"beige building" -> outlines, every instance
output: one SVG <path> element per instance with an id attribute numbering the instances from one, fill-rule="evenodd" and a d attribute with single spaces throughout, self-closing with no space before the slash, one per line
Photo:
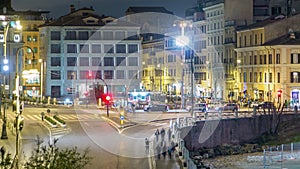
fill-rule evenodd
<path id="1" fill-rule="evenodd" d="M 300 56 L 300 51 L 299 34 L 296 32 L 300 31 L 300 14 L 287 18 L 280 16 L 274 17 L 258 23 L 251 25 L 246 28 L 237 31 L 237 63 L 238 63 L 236 71 L 237 78 L 236 85 L 237 88 L 235 92 L 239 93 L 239 97 L 273 101 L 273 102 L 278 101 L 289 100 L 298 102 L 299 94 L 299 84 L 298 77 L 299 64 L 298 59 Z M 282 97 L 278 98 L 277 94 L 278 90 L 283 90 Z"/>
<path id="2" fill-rule="evenodd" d="M 213 0 L 215 1 L 206 2 L 205 6 L 203 9 L 205 13 L 206 17 L 207 25 L 207 58 L 208 67 L 210 73 L 208 76 L 209 86 L 208 90 L 210 90 L 212 97 L 216 99 L 227 99 L 229 95 L 233 89 L 234 78 L 232 73 L 234 69 L 234 62 L 235 55 L 233 51 L 235 46 L 234 37 L 235 28 L 240 25 L 245 25 L 253 21 L 253 2 L 248 0 Z"/>

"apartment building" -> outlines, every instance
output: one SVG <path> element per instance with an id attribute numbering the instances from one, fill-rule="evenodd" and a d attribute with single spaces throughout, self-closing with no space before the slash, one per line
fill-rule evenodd
<path id="1" fill-rule="evenodd" d="M 5 0 L 0 4 L 1 26 L 1 43 L 4 43 L 1 46 L 1 79 L 1 84 L 6 84 L 7 88 L 4 93 L 11 95 L 15 89 L 15 84 L 16 68 L 18 68 L 18 73 L 21 78 L 20 82 L 20 86 L 22 86 L 21 91 L 22 94 L 27 95 L 31 97 L 40 97 L 41 91 L 41 86 L 40 77 L 41 73 L 40 68 L 41 67 L 38 61 L 40 59 L 39 48 L 39 37 L 38 26 L 44 23 L 47 18 L 49 11 L 17 11 L 12 8 L 10 0 Z M 5 56 L 8 61 L 8 71 L 3 70 L 3 61 Z M 16 28 L 17 20 L 20 24 L 20 28 Z M 6 44 L 6 49 L 3 48 L 4 44 Z M 3 54 L 6 53 L 6 56 Z M 18 61 L 18 66 L 17 63 L 17 59 Z"/>
<path id="2" fill-rule="evenodd" d="M 204 10 L 206 16 L 207 30 L 206 32 L 207 36 L 207 60 L 209 64 L 208 67 L 209 71 L 208 78 L 209 84 L 208 90 L 210 90 L 212 97 L 216 99 L 229 99 L 228 96 L 232 96 L 232 92 L 234 87 L 234 78 L 233 74 L 235 57 L 234 50 L 235 44 L 234 40 L 235 28 L 241 25 L 245 25 L 252 22 L 253 18 L 253 2 L 246 0 L 215 0 L 205 2 L 203 10 Z"/>
<path id="3" fill-rule="evenodd" d="M 300 51 L 299 34 L 300 15 L 296 14 L 287 18 L 285 16 L 281 15 L 269 18 L 263 21 L 248 26 L 237 31 L 237 49 L 236 49 L 238 60 L 237 71 L 238 77 L 237 82 L 239 94 L 240 97 L 255 99 L 266 100 L 277 102 L 281 102 L 285 100 L 292 101 L 295 103 L 299 103 L 299 62 Z M 276 93 L 280 90 L 283 92 L 282 96 L 279 98 Z"/>
<path id="4" fill-rule="evenodd" d="M 108 91 L 115 97 L 124 97 L 127 90 L 139 89 L 141 81 L 141 65 L 142 61 L 140 52 L 141 48 L 141 43 L 139 35 L 140 27 L 134 24 L 106 16 L 100 16 L 94 13 L 93 7 L 87 8 L 75 9 L 74 6 L 70 6 L 70 12 L 54 21 L 45 24 L 40 27 L 41 48 L 40 52 L 46 62 L 45 90 L 45 94 L 52 97 L 72 96 L 78 98 L 87 97 L 93 94 L 94 88 L 101 88 L 102 92 Z"/>

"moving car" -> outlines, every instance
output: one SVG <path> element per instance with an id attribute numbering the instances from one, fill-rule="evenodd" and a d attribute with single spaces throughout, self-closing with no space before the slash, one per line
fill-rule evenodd
<path id="1" fill-rule="evenodd" d="M 238 111 L 239 107 L 238 108 L 238 104 L 234 103 L 226 103 L 221 106 L 215 107 L 215 110 L 218 111 L 232 111 L 233 112 Z"/>
<path id="2" fill-rule="evenodd" d="M 275 106 L 273 102 L 267 101 L 265 101 L 261 103 L 257 106 L 260 108 L 267 109 L 271 109 L 275 108 Z"/>

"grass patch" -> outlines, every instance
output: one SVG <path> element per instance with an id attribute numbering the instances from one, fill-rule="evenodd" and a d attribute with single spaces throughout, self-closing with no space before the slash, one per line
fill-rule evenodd
<path id="1" fill-rule="evenodd" d="M 58 121 L 58 122 L 62 124 L 66 124 L 66 122 L 58 117 L 57 115 L 54 115 L 53 118 Z"/>
<path id="2" fill-rule="evenodd" d="M 51 117 L 45 116 L 45 120 L 46 120 L 52 124 L 52 125 L 56 125 L 57 124 Z"/>

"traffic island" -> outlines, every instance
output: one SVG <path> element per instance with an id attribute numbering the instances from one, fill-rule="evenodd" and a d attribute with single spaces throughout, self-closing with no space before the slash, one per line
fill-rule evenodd
<path id="1" fill-rule="evenodd" d="M 132 122 L 129 120 L 125 118 L 122 118 L 118 116 L 109 116 L 111 117 L 102 116 L 103 119 L 109 123 L 109 124 L 118 129 L 122 129 L 130 127 L 136 125 L 137 123 Z"/>

